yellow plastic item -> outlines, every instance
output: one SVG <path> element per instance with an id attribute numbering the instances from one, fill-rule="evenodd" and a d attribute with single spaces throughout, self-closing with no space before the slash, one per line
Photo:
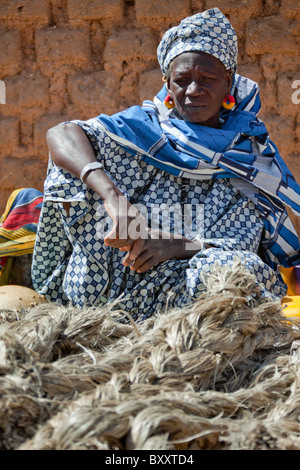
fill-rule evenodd
<path id="1" fill-rule="evenodd" d="M 296 318 L 300 320 L 300 295 L 295 295 L 297 296 L 287 296 L 282 299 L 283 315 L 289 318 Z"/>
<path id="2" fill-rule="evenodd" d="M 283 313 L 285 317 L 291 318 L 300 319 L 300 295 L 298 295 L 299 291 L 299 286 L 297 286 L 297 281 L 294 268 L 285 268 L 281 267 L 280 270 L 283 280 L 287 285 L 288 288 L 286 296 L 282 300 Z"/>
<path id="3" fill-rule="evenodd" d="M 298 294 L 297 289 L 297 283 L 294 268 L 285 268 L 281 267 L 280 270 L 283 280 L 288 287 L 287 294 L 287 296 L 294 296 Z"/>

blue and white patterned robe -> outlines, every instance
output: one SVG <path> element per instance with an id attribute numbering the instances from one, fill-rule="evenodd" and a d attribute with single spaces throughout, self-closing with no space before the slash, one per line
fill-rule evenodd
<path id="1" fill-rule="evenodd" d="M 169 260 L 156 266 L 148 272 L 137 274 L 121 264 L 125 254 L 117 249 L 105 246 L 101 237 L 101 221 L 107 222 L 107 217 L 101 213 L 102 199 L 79 180 L 50 162 L 45 187 L 45 198 L 36 241 L 32 275 L 35 288 L 50 300 L 64 303 L 69 301 L 80 306 L 87 304 L 97 305 L 107 301 L 111 302 L 122 295 L 123 299 L 118 306 L 124 308 L 135 318 L 144 318 L 168 305 L 181 307 L 188 301 L 205 291 L 200 273 L 208 271 L 215 262 L 222 264 L 233 263 L 236 256 L 240 258 L 248 270 L 256 275 L 263 291 L 281 296 L 287 291 L 279 275 L 258 256 L 258 251 L 265 241 L 264 225 L 259 212 L 251 201 L 236 188 L 230 179 L 207 180 L 201 181 L 176 177 L 141 161 L 118 145 L 98 129 L 97 119 L 82 125 L 99 150 L 98 157 L 112 179 L 133 204 L 148 207 L 151 214 L 152 206 L 203 205 L 203 224 L 200 228 L 206 242 L 214 247 L 199 252 L 189 260 Z M 63 207 L 62 201 L 72 202 L 69 216 Z M 159 215 L 161 226 L 164 221 L 162 211 Z"/>
<path id="2" fill-rule="evenodd" d="M 254 274 L 264 295 L 284 297 L 286 289 L 278 270 L 287 247 L 287 259 L 297 261 L 299 256 L 288 242 L 275 245 L 279 238 L 276 231 L 279 226 L 283 234 L 289 232 L 295 240 L 295 233 L 279 204 L 278 214 L 274 208 L 274 199 L 258 191 L 250 182 L 238 177 L 224 166 L 220 169 L 206 162 L 198 164 L 196 170 L 170 171 L 169 162 L 156 164 L 155 159 L 164 157 L 164 149 L 159 154 L 140 151 L 134 144 L 127 146 L 123 138 L 115 137 L 107 128 L 108 120 L 95 118 L 85 122 L 75 121 L 85 132 L 93 145 L 97 158 L 104 166 L 106 172 L 132 204 L 146 208 L 151 225 L 154 206 L 157 210 L 157 227 L 163 228 L 166 218 L 162 209 L 179 208 L 168 220 L 170 232 L 177 232 L 191 239 L 201 237 L 211 248 L 201 250 L 189 260 L 170 260 L 161 263 L 144 273 L 133 272 L 121 263 L 126 253 L 104 245 L 103 236 L 108 220 L 104 212 L 101 198 L 77 178 L 54 165 L 50 159 L 44 190 L 44 203 L 41 214 L 33 258 L 32 275 L 34 288 L 50 300 L 62 303 L 70 302 L 78 306 L 99 305 L 119 299 L 116 307 L 128 311 L 134 319 L 142 320 L 157 312 L 173 306 L 181 307 L 205 291 L 201 273 L 208 272 L 213 264 L 232 264 L 237 257 L 250 272 Z M 187 228 L 180 207 L 201 207 L 201 223 L 193 218 L 193 225 Z M 235 164 L 234 156 L 229 158 L 220 154 L 227 166 Z M 270 203 L 274 211 L 262 209 L 263 202 Z M 63 202 L 71 202 L 69 214 L 64 210 Z M 244 140 L 238 152 L 239 159 L 246 146 Z M 152 144 L 152 127 L 146 138 Z M 260 164 L 259 154 L 250 156 Z M 266 156 L 267 165 L 273 160 Z M 251 102 L 247 91 L 246 102 Z M 192 163 L 194 156 L 188 153 Z M 173 142 L 172 153 L 177 144 Z"/>

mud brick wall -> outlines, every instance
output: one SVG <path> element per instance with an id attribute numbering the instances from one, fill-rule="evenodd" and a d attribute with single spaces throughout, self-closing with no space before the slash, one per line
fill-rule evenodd
<path id="1" fill-rule="evenodd" d="M 250 77 L 260 84 L 263 105 L 260 117 L 267 123 L 271 138 L 275 141 L 288 165 L 300 183 L 300 91 L 300 64 L 299 60 L 300 42 L 300 1 L 291 0 L 83 0 L 0 0 L 0 80 L 4 81 L 6 89 L 6 104 L 0 104 L 0 212 L 2 213 L 11 191 L 19 187 L 32 186 L 42 190 L 48 156 L 45 135 L 48 128 L 64 120 L 90 118 L 103 112 L 109 114 L 152 97 L 162 87 L 161 74 L 157 64 L 156 53 L 157 45 L 164 31 L 186 16 L 217 6 L 230 19 L 239 36 L 239 73 Z M 300 223 L 294 220 L 300 234 Z"/>

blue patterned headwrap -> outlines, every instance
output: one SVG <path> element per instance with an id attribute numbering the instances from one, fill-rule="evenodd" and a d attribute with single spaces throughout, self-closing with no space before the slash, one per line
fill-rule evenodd
<path id="1" fill-rule="evenodd" d="M 157 51 L 158 59 L 162 72 L 165 77 L 169 77 L 169 67 L 172 60 L 182 53 L 195 51 L 204 52 L 214 56 L 222 62 L 227 70 L 231 70 L 233 75 L 236 71 L 237 67 L 237 57 L 238 49 L 236 32 L 226 17 L 222 14 L 218 8 L 213 8 L 186 18 L 177 26 L 173 27 L 167 31 L 162 38 Z"/>

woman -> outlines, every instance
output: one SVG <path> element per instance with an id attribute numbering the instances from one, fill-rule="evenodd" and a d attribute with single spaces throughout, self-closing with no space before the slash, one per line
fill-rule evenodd
<path id="1" fill-rule="evenodd" d="M 299 241 L 283 205 L 287 204 L 300 215 L 300 189 L 279 155 L 275 146 L 269 139 L 264 124 L 256 118 L 260 105 L 258 88 L 255 83 L 237 74 L 237 36 L 230 23 L 218 9 L 214 8 L 188 18 L 165 33 L 158 47 L 158 58 L 166 84 L 152 102 L 148 101 L 110 117 L 103 114 L 86 122 L 76 121 L 59 125 L 49 131 L 47 138 L 51 158 L 45 183 L 45 195 L 33 258 L 32 275 L 35 289 L 51 300 L 78 305 L 97 305 L 118 300 L 116 306 L 124 309 L 139 321 L 169 306 L 181 307 L 206 289 L 201 276 L 215 264 L 232 264 L 238 258 L 255 276 L 264 296 L 284 296 L 286 289 L 277 266 L 294 266 L 300 263 Z"/>

